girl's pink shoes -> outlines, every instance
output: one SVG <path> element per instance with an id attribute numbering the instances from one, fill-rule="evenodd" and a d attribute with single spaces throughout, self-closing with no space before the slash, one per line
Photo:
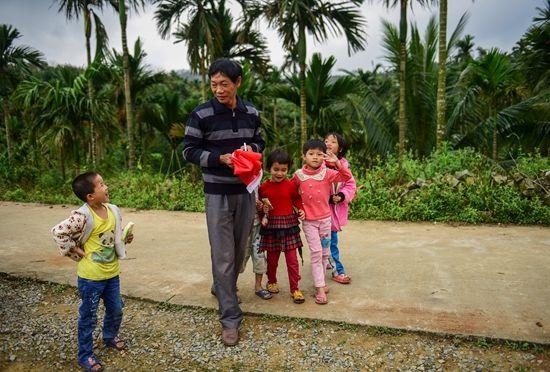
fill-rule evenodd
<path id="1" fill-rule="evenodd" d="M 315 301 L 316 304 L 323 305 L 328 303 L 327 297 L 326 294 L 322 294 L 318 293 L 314 295 Z"/>

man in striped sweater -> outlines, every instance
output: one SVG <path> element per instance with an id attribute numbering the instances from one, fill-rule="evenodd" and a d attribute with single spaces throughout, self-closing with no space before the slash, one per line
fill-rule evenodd
<path id="1" fill-rule="evenodd" d="M 201 167 L 204 186 L 206 215 L 208 234 L 211 250 L 213 288 L 219 303 L 219 319 L 222 326 L 222 341 L 226 346 L 237 345 L 239 337 L 238 330 L 243 318 L 236 291 L 239 271 L 245 255 L 247 239 L 251 229 L 255 212 L 255 194 L 248 192 L 245 184 L 234 174 L 231 154 L 237 149 L 248 151 L 262 152 L 266 144 L 261 136 L 261 123 L 259 112 L 252 104 L 241 99 L 237 94 L 242 78 L 242 67 L 231 59 L 223 58 L 213 62 L 209 69 L 210 87 L 214 97 L 208 101 L 196 107 L 189 117 L 185 131 L 183 155 L 186 160 Z"/>

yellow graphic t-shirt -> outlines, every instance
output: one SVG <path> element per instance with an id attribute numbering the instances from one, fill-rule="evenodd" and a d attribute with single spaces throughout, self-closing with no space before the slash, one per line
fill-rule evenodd
<path id="1" fill-rule="evenodd" d="M 84 244 L 85 257 L 79 261 L 77 268 L 77 276 L 91 280 L 104 280 L 112 278 L 119 274 L 120 267 L 118 258 L 115 251 L 115 219 L 114 215 L 110 209 L 106 207 L 108 214 L 107 219 L 101 218 L 90 208 L 94 220 L 89 222 L 94 224 L 92 232 L 89 238 Z"/>

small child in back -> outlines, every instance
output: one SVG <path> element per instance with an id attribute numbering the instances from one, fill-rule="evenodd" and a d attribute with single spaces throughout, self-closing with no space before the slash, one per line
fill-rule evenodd
<path id="1" fill-rule="evenodd" d="M 271 293 L 279 293 L 277 278 L 277 270 L 280 253 L 284 251 L 291 295 L 294 303 L 301 304 L 305 299 L 299 287 L 300 276 L 299 271 L 299 265 L 296 252 L 303 246 L 300 235 L 299 220 L 304 218 L 303 205 L 297 187 L 287 177 L 291 164 L 291 158 L 286 152 L 280 149 L 276 149 L 270 153 L 267 158 L 266 165 L 271 177 L 259 186 L 259 198 L 262 203 L 260 214 L 262 215 L 262 225 L 260 229 L 260 251 L 267 251 L 267 275 L 268 279 L 267 290 Z"/>
<path id="2" fill-rule="evenodd" d="M 325 270 L 329 262 L 330 251 L 329 253 L 331 230 L 331 212 L 329 204 L 332 183 L 348 181 L 352 176 L 348 168 L 343 167 L 338 156 L 330 151 L 322 140 L 313 139 L 304 143 L 302 151 L 302 158 L 305 164 L 302 168 L 296 171 L 292 179 L 298 186 L 304 207 L 305 213 L 305 219 L 302 223 L 303 228 L 310 252 L 311 270 L 316 291 L 315 300 L 317 304 L 328 304 L 327 295 L 328 289 L 325 282 Z M 335 169 L 328 169 L 324 162 L 332 163 Z"/>
<path id="3" fill-rule="evenodd" d="M 93 333 L 96 327 L 99 302 L 103 299 L 105 310 L 102 334 L 103 341 L 106 346 L 121 350 L 126 348 L 126 342 L 117 336 L 122 320 L 124 306 L 120 292 L 120 268 L 119 259 L 125 259 L 125 243 L 130 243 L 133 239 L 133 234 L 129 234 L 125 241 L 122 240 L 123 230 L 121 213 L 118 207 L 109 203 L 108 188 L 100 174 L 92 171 L 78 176 L 72 181 L 72 189 L 76 196 L 85 203 L 79 209 L 72 211 L 69 217 L 52 228 L 51 232 L 61 255 L 68 256 L 77 262 L 77 284 L 81 300 L 78 319 L 78 364 L 87 371 L 100 371 L 104 368 L 93 352 Z"/>
<path id="4" fill-rule="evenodd" d="M 265 300 L 272 299 L 272 294 L 262 286 L 263 275 L 267 273 L 267 262 L 266 253 L 260 251 L 260 242 L 261 238 L 260 231 L 260 217 L 258 213 L 256 213 L 251 231 L 248 238 L 247 249 L 243 263 L 239 272 L 241 274 L 245 271 L 246 265 L 250 257 L 251 258 L 255 277 L 254 289 L 255 295 Z M 256 195 L 256 205 L 257 209 L 262 209 L 262 203 L 258 198 L 258 189 L 253 191 Z"/>
<path id="5" fill-rule="evenodd" d="M 341 284 L 349 284 L 351 280 L 351 276 L 347 275 L 343 264 L 341 261 L 338 245 L 338 233 L 348 221 L 348 216 L 349 204 L 355 196 L 356 192 L 356 182 L 353 176 L 348 181 L 333 183 L 329 201 L 331 212 L 331 241 L 330 245 L 331 257 L 331 265 L 333 269 L 332 276 L 332 280 Z M 328 133 L 325 138 L 325 143 L 327 147 L 327 151 L 330 151 L 338 157 L 342 166 L 349 169 L 349 164 L 347 160 L 344 156 L 347 150 L 346 143 L 341 135 L 337 133 Z M 332 163 L 326 163 L 327 167 L 332 167 Z"/>

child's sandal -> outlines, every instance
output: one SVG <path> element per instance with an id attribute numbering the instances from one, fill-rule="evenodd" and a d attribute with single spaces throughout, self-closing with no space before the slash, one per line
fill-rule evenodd
<path id="1" fill-rule="evenodd" d="M 126 342 L 117 336 L 118 337 L 116 337 L 112 339 L 103 339 L 105 346 L 113 348 L 119 351 L 125 350 L 127 345 Z"/>
<path id="2" fill-rule="evenodd" d="M 257 291 L 255 291 L 255 294 L 262 299 L 266 300 L 268 299 L 270 299 L 274 296 L 267 290 L 262 288 L 261 290 Z"/>
<path id="3" fill-rule="evenodd" d="M 316 304 L 323 305 L 328 303 L 328 302 L 326 294 L 320 294 L 318 293 L 314 295 L 315 301 Z"/>
<path id="4" fill-rule="evenodd" d="M 88 357 L 84 363 L 80 362 L 79 363 L 80 366 L 87 372 L 93 372 L 104 371 L 103 366 L 99 360 L 94 356 L 90 356 L 92 357 Z"/>

